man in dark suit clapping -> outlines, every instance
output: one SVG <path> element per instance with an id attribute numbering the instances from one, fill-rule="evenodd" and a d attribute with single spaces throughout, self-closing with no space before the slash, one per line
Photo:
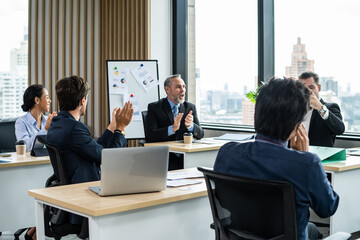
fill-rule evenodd
<path id="1" fill-rule="evenodd" d="M 164 82 L 164 87 L 167 97 L 155 102 L 149 104 L 147 113 L 146 122 L 145 137 L 147 142 L 156 142 L 165 141 L 182 140 L 184 132 L 192 132 L 195 139 L 200 139 L 204 136 L 204 132 L 200 125 L 199 119 L 198 119 L 195 105 L 189 102 L 185 101 L 185 97 L 186 87 L 184 82 L 181 78 L 180 74 L 169 76 Z M 174 159 L 180 156 L 170 156 L 169 170 L 182 168 L 182 164 L 180 159 L 172 161 Z"/>
<path id="2" fill-rule="evenodd" d="M 60 107 L 60 111 L 57 117 L 53 119 L 52 123 L 48 131 L 47 139 L 48 143 L 52 144 L 60 148 L 60 153 L 64 162 L 69 183 L 78 183 L 90 181 L 100 180 L 100 176 L 101 152 L 103 148 L 108 148 L 123 147 L 126 145 L 125 132 L 125 128 L 131 121 L 133 114 L 132 104 L 126 103 L 122 109 L 118 108 L 113 110 L 113 118 L 111 122 L 100 138 L 96 141 L 92 139 L 91 134 L 87 126 L 80 121 L 80 116 L 85 114 L 88 98 L 89 87 L 86 81 L 80 77 L 75 76 L 66 77 L 58 81 L 56 85 L 56 93 Z"/>

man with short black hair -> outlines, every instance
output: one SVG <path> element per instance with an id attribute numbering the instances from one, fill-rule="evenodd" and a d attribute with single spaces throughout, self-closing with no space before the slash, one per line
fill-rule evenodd
<path id="1" fill-rule="evenodd" d="M 246 177 L 290 182 L 294 185 L 297 217 L 298 240 L 304 240 L 308 239 L 309 208 L 311 207 L 320 217 L 328 217 L 334 214 L 338 206 L 339 197 L 333 190 L 327 178 L 318 156 L 308 152 L 309 144 L 307 134 L 304 127 L 301 123 L 309 105 L 309 91 L 301 82 L 290 79 L 272 79 L 260 88 L 255 107 L 255 124 L 256 136 L 254 140 L 249 140 L 241 143 L 237 142 L 230 142 L 221 147 L 217 156 L 214 166 L 214 171 Z M 287 142 L 291 139 L 291 149 L 287 148 Z M 309 239 L 317 239 L 318 235 L 317 230 L 315 236 Z"/>
<path id="2" fill-rule="evenodd" d="M 327 103 L 322 100 L 319 96 L 319 92 L 321 91 L 321 85 L 319 82 L 319 78 L 317 74 L 309 71 L 303 73 L 299 76 L 299 80 L 309 89 L 311 93 L 310 98 L 310 108 L 305 117 L 303 123 L 308 134 L 310 145 L 321 146 L 333 147 L 335 141 L 336 135 L 340 135 L 344 133 L 345 129 L 345 126 L 343 122 L 341 113 L 340 108 L 337 103 Z"/>

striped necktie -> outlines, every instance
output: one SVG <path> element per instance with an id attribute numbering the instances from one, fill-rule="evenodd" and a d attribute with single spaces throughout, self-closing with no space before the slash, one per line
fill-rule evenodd
<path id="1" fill-rule="evenodd" d="M 174 117 L 178 116 L 179 111 L 177 105 L 174 105 L 172 109 L 173 115 Z"/>

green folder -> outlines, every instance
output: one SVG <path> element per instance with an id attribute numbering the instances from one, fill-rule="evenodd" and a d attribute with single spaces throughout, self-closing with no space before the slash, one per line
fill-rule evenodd
<path id="1" fill-rule="evenodd" d="M 329 163 L 341 161 L 345 161 L 346 159 L 346 149 L 342 148 L 326 147 L 314 146 L 310 146 L 309 148 L 309 152 L 313 153 L 318 155 L 322 162 L 323 163 Z"/>

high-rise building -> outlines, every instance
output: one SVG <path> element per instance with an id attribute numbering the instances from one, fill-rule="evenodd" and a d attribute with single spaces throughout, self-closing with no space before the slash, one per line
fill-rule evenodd
<path id="1" fill-rule="evenodd" d="M 311 60 L 307 59 L 307 54 L 305 50 L 305 44 L 301 44 L 301 39 L 302 38 L 298 37 L 297 42 L 297 44 L 293 45 L 293 51 L 291 57 L 291 66 L 287 66 L 286 69 L 286 77 L 291 77 L 297 79 L 301 74 L 302 73 L 306 71 L 314 71 L 314 60 Z"/>
<path id="2" fill-rule="evenodd" d="M 11 50 L 10 59 L 10 71 L 6 72 L 0 72 L 0 118 L 6 118 L 15 117 L 19 116 L 23 114 L 21 107 L 23 100 L 23 94 L 27 87 L 28 83 L 27 81 L 28 77 L 28 51 L 27 47 L 28 43 L 28 37 L 27 28 L 25 28 L 24 40 L 20 42 L 20 48 Z"/>
<path id="3" fill-rule="evenodd" d="M 19 116 L 23 114 L 21 107 L 20 107 L 23 101 L 23 94 L 27 86 L 27 80 L 24 76 L 14 75 L 8 72 L 0 72 L 0 99 L 1 97 L 0 106 L 0 118 L 7 118 Z"/>
<path id="4" fill-rule="evenodd" d="M 321 91 L 330 91 L 334 92 L 337 97 L 338 95 L 338 82 L 334 80 L 334 77 L 320 77 Z"/>
<path id="5" fill-rule="evenodd" d="M 20 42 L 20 48 L 15 48 L 11 50 L 10 57 L 10 73 L 18 75 L 23 76 L 27 78 L 28 72 L 28 37 L 27 28 L 24 29 L 25 32 L 23 41 Z"/>
<path id="6" fill-rule="evenodd" d="M 254 121 L 255 105 L 254 103 L 247 99 L 244 99 L 242 102 L 242 124 L 247 125 L 254 125 Z"/>

